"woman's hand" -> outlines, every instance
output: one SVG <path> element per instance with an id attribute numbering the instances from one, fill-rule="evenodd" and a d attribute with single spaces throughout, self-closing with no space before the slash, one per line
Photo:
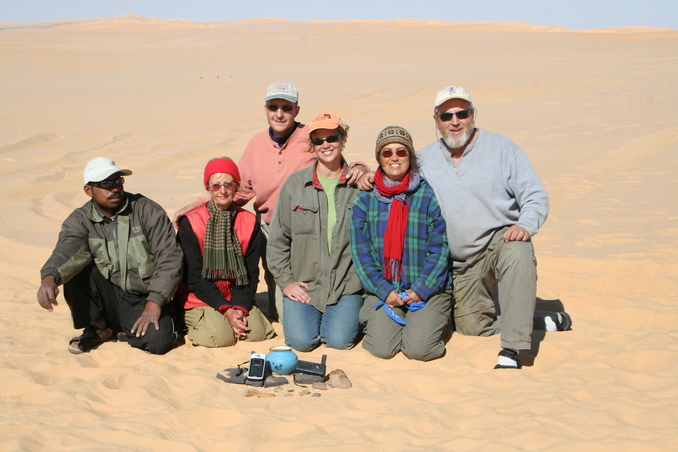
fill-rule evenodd
<path id="1" fill-rule="evenodd" d="M 245 339 L 250 330 L 248 326 L 247 319 L 245 314 L 241 309 L 230 308 L 225 311 L 224 315 L 228 320 L 234 332 L 235 339 Z"/>
<path id="2" fill-rule="evenodd" d="M 302 303 L 310 303 L 311 297 L 305 292 L 310 289 L 307 283 L 301 282 L 294 282 L 282 289 L 283 294 L 288 298 L 293 301 L 298 301 Z"/>
<path id="3" fill-rule="evenodd" d="M 402 306 L 404 305 L 404 301 L 399 299 L 398 293 L 394 290 L 389 293 L 389 294 L 384 302 L 389 306 L 392 308 Z"/>
<path id="4" fill-rule="evenodd" d="M 418 296 L 418 294 L 417 293 L 410 289 L 405 291 L 408 293 L 408 296 L 402 300 L 403 304 L 409 304 L 415 302 L 419 302 L 423 300 Z"/>

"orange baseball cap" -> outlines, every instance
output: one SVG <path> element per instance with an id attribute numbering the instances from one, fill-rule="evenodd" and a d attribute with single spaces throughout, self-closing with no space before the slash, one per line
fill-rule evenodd
<path id="1" fill-rule="evenodd" d="M 316 115 L 311 121 L 308 128 L 309 130 L 309 135 L 313 131 L 319 129 L 328 129 L 332 130 L 341 127 L 345 127 L 342 121 L 336 114 L 328 112 L 321 112 Z"/>

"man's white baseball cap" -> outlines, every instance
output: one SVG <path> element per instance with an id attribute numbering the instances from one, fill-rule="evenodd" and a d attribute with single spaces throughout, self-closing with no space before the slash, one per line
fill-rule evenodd
<path id="1" fill-rule="evenodd" d="M 444 89 L 438 92 L 435 99 L 434 108 L 438 107 L 445 102 L 451 99 L 462 99 L 472 103 L 470 96 L 463 87 L 448 86 Z"/>
<path id="2" fill-rule="evenodd" d="M 83 178 L 86 186 L 89 182 L 100 182 L 106 179 L 115 173 L 119 173 L 123 176 L 127 176 L 132 174 L 131 170 L 118 168 L 113 160 L 105 157 L 98 157 L 89 161 L 86 166 L 84 171 Z"/>

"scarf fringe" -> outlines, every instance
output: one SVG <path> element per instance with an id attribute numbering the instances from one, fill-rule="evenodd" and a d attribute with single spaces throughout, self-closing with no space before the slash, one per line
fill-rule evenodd
<path id="1" fill-rule="evenodd" d="M 385 258 L 384 269 L 384 274 L 385 278 L 391 282 L 401 282 L 402 270 L 401 263 L 399 260 L 391 258 Z"/>
<path id="2" fill-rule="evenodd" d="M 228 269 L 221 269 L 203 268 L 201 275 L 202 278 L 212 280 L 235 280 L 237 285 L 247 285 L 249 281 L 248 275 L 238 275 L 236 270 Z"/>

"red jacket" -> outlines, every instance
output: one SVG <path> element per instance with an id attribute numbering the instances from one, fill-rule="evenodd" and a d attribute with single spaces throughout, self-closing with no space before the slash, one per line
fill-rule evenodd
<path id="1" fill-rule="evenodd" d="M 238 207 L 237 207 L 233 226 L 242 250 L 243 255 L 246 255 L 250 246 L 254 233 L 258 228 L 256 216 L 250 212 Z M 204 244 L 206 225 L 209 218 L 209 212 L 205 204 L 191 210 L 184 215 L 189 222 L 195 236 L 199 243 L 201 256 L 204 256 Z M 250 306 L 235 306 L 231 304 L 231 294 L 234 284 L 234 280 L 217 280 L 213 282 L 224 296 L 224 303 L 216 308 L 223 312 L 227 309 L 232 307 L 239 308 L 247 313 L 255 300 L 251 300 Z M 177 293 L 177 300 L 182 303 L 185 309 L 190 309 L 199 306 L 212 306 L 203 301 L 194 293 L 187 288 L 189 281 L 183 281 L 181 286 Z"/>

